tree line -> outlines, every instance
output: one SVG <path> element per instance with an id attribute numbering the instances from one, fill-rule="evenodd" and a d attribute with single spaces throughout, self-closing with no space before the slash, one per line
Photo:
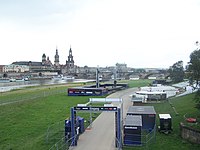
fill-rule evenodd
<path id="1" fill-rule="evenodd" d="M 197 104 L 197 108 L 200 109 L 200 91 L 199 87 L 200 83 L 199 84 L 200 76 L 200 48 L 198 47 L 197 49 L 193 51 L 190 55 L 190 60 L 185 68 L 185 70 L 183 66 L 183 61 L 179 61 L 175 63 L 170 67 L 168 71 L 169 71 L 170 77 L 173 83 L 176 83 L 184 81 L 185 78 L 189 79 L 189 83 L 191 86 L 196 85 L 194 86 L 195 90 L 196 88 L 198 89 L 197 91 L 194 99 L 196 100 Z M 198 41 L 196 42 L 197 46 L 199 44 Z"/>

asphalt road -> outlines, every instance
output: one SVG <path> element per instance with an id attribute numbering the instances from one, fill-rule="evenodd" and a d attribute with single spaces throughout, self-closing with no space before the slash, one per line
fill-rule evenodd
<path id="1" fill-rule="evenodd" d="M 92 126 L 91 130 L 87 130 L 82 134 L 79 136 L 78 145 L 72 148 L 74 150 L 116 150 L 115 145 L 115 121 L 114 112 L 102 112 L 94 121 L 92 124 Z M 123 100 L 123 118 L 124 118 L 129 106 L 132 105 L 131 100 L 130 102 L 131 97 L 129 96 L 138 88 L 131 88 L 133 89 L 128 89 L 121 91 L 119 91 L 108 96 L 108 98 L 122 98 Z"/>

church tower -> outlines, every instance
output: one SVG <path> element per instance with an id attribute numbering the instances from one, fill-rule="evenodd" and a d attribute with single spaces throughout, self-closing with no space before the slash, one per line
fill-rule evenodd
<path id="1" fill-rule="evenodd" d="M 71 47 L 70 47 L 68 59 L 66 62 L 66 65 L 68 69 L 70 69 L 74 68 L 74 62 L 73 58 L 72 51 Z"/>
<path id="2" fill-rule="evenodd" d="M 56 53 L 54 58 L 55 58 L 54 64 L 55 66 L 59 66 L 59 57 L 57 47 L 56 49 Z"/>
<path id="3" fill-rule="evenodd" d="M 45 52 L 42 56 L 42 64 L 44 65 L 46 61 L 46 57 Z"/>

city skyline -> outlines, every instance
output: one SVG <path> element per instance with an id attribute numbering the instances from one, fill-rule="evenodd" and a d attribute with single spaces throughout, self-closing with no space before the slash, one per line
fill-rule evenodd
<path id="1" fill-rule="evenodd" d="M 178 61 L 182 60 L 185 66 L 189 60 L 190 54 L 196 49 L 195 42 L 200 40 L 200 22 L 198 19 L 200 12 L 200 2 L 197 0 L 170 0 L 166 1 L 158 0 L 154 0 L 150 1 L 146 0 L 137 1 L 127 0 L 104 0 L 100 1 L 94 0 L 75 1 L 71 0 L 40 0 L 30 1 L 20 0 L 16 1 L 12 0 L 0 1 L 0 34 L 1 46 L 0 65 L 8 65 L 15 61 L 41 61 L 41 57 L 44 52 L 53 63 L 56 49 L 57 47 L 60 58 L 60 64 L 65 64 L 71 45 L 76 66 L 89 66 L 94 67 L 99 66 L 101 67 L 112 66 L 118 63 L 125 63 L 128 67 L 139 68 L 168 68 Z"/>

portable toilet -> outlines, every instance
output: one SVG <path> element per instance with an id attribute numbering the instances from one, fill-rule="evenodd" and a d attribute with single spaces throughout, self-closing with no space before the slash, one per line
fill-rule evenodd
<path id="1" fill-rule="evenodd" d="M 142 117 L 139 115 L 127 115 L 125 119 L 124 128 L 123 126 L 124 134 L 124 145 L 141 145 L 141 135 L 142 121 Z"/>
<path id="2" fill-rule="evenodd" d="M 172 131 L 172 123 L 170 114 L 159 114 L 160 126 L 158 128 L 160 132 L 163 132 L 167 134 L 168 133 Z"/>
<path id="3" fill-rule="evenodd" d="M 142 117 L 142 129 L 144 129 L 150 131 L 154 129 L 156 121 L 156 113 L 153 106 L 130 106 L 127 112 L 127 115 L 141 115 Z"/>

